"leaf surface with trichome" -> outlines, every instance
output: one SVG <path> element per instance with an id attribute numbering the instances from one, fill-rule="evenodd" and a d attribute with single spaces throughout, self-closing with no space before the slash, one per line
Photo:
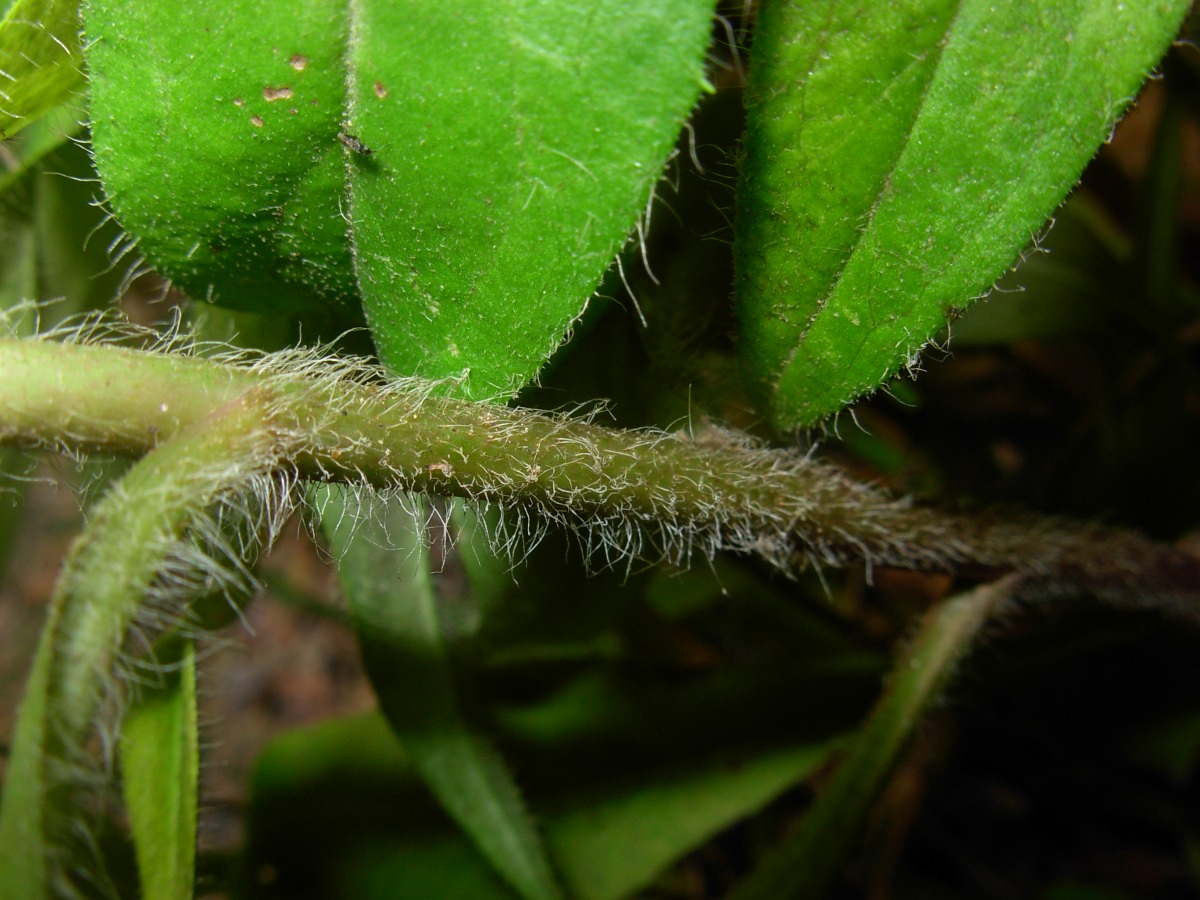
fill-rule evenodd
<path id="1" fill-rule="evenodd" d="M 986 293 L 1062 200 L 1168 44 L 1190 4 L 1184 0 L 1138 4 L 1093 0 L 1048 4 L 995 4 L 977 0 L 907 0 L 887 5 L 844 2 L 764 4 L 756 33 L 747 102 L 748 124 L 737 220 L 741 353 L 745 369 L 762 390 L 773 424 L 780 430 L 815 423 L 917 361 L 920 350 L 944 325 L 947 314 Z"/>
<path id="2" fill-rule="evenodd" d="M 342 203 L 345 175 L 339 133 L 344 113 L 345 77 L 343 60 L 349 15 L 342 0 L 309 0 L 277 6 L 245 0 L 188 6 L 186 14 L 166 0 L 134 3 L 90 0 L 85 6 L 95 162 L 109 201 L 129 237 L 127 266 L 141 256 L 192 295 L 242 309 L 294 312 L 355 302 L 356 296 Z"/>
<path id="3" fill-rule="evenodd" d="M 363 300 L 382 358 L 398 372 L 436 377 L 472 373 L 463 390 L 477 397 L 510 393 L 528 381 L 563 338 L 645 210 L 684 120 L 701 91 L 712 0 L 664 0 L 632 9 L 614 2 L 519 3 L 502 8 L 311 0 L 279 9 L 244 0 L 179 12 L 163 0 L 133 5 L 94 0 L 85 7 L 96 163 L 112 208 L 129 234 L 129 259 L 143 257 L 191 294 L 241 309 L 295 311 Z"/>
<path id="4" fill-rule="evenodd" d="M 366 311 L 382 359 L 398 372 L 434 378 L 470 374 L 462 389 L 470 397 L 510 394 L 534 376 L 580 313 L 645 209 L 684 120 L 701 91 L 713 6 L 709 0 L 665 0 L 632 6 L 612 0 L 522 0 L 501 5 L 358 3 L 351 40 L 350 129 L 374 153 L 350 158 L 351 201 L 356 265 Z"/>

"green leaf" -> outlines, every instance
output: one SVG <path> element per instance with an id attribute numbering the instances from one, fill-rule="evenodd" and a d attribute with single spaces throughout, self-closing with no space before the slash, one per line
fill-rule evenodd
<path id="1" fill-rule="evenodd" d="M 592 803 L 578 805 L 565 814 L 551 818 L 547 825 L 548 841 L 573 897 L 583 900 L 619 900 L 648 885 L 671 864 L 741 818 L 755 812 L 785 790 L 804 780 L 826 759 L 830 744 L 812 744 L 772 751 L 750 759 L 722 760 L 652 779 Z"/>
<path id="2" fill-rule="evenodd" d="M 752 754 L 723 752 L 669 766 L 628 764 L 619 778 L 596 783 L 572 763 L 570 747 L 556 753 L 555 767 L 577 774 L 555 793 L 539 797 L 536 808 L 545 826 L 548 844 L 573 896 L 585 900 L 617 900 L 645 887 L 688 852 L 812 774 L 835 745 L 826 738 L 756 751 Z M 343 874 L 339 895 L 394 897 L 400 884 L 405 896 L 460 896 L 473 898 L 509 898 L 513 894 L 489 874 L 489 866 L 465 841 L 437 826 L 405 777 L 411 762 L 376 715 L 340 719 L 282 735 L 263 752 L 255 774 L 252 822 L 269 818 L 273 824 L 291 803 L 321 818 L 320 797 L 326 787 L 340 806 L 356 802 L 346 791 L 363 789 L 397 799 L 391 815 L 362 824 L 363 833 L 345 841 L 353 850 L 346 861 L 334 860 L 339 848 L 327 848 L 326 863 Z"/>
<path id="3" fill-rule="evenodd" d="M 27 898 L 33 900 L 48 897 L 49 869 L 53 851 L 46 834 L 48 812 L 45 801 L 48 786 L 44 764 L 50 753 L 48 726 L 51 671 L 54 660 L 52 637 L 59 618 L 59 610 L 53 606 L 49 610 L 16 719 L 12 749 L 6 766 L 0 814 L 0 896 Z"/>
<path id="4" fill-rule="evenodd" d="M 8 9 L 0 25 L 0 140 L 10 137 L 54 108 L 69 100 L 72 94 L 83 82 L 82 72 L 83 58 L 79 41 L 79 0 L 17 0 Z"/>
<path id="5" fill-rule="evenodd" d="M 184 641 L 177 671 L 168 674 L 163 684 L 145 690 L 123 720 L 120 749 L 124 794 L 136 851 L 143 899 L 148 900 L 187 900 L 193 896 L 199 762 L 194 643 Z"/>
<path id="6" fill-rule="evenodd" d="M 845 2 L 764 4 L 755 38 L 748 98 L 748 125 L 737 222 L 741 351 L 746 370 L 764 391 L 773 424 L 781 430 L 815 423 L 918 360 L 919 350 L 943 327 L 946 314 L 984 295 L 1060 203 L 1170 41 L 1190 4 L 1184 0 L 1136 4 L 1107 0 L 998 5 L 980 0 L 907 0 L 901 3 L 867 5 Z"/>
<path id="7" fill-rule="evenodd" d="M 314 0 L 278 8 L 247 1 L 193 6 L 184 17 L 173 3 L 94 0 L 85 7 L 96 163 L 112 206 L 137 252 L 193 295 L 249 311 L 319 308 L 358 299 L 346 217 L 352 219 L 356 273 L 381 354 L 396 371 L 439 377 L 472 370 L 471 395 L 511 393 L 534 375 L 583 308 L 648 202 L 683 120 L 701 91 L 713 0 L 663 0 L 631 10 L 614 0 L 448 7 L 432 4 Z"/>
<path id="8" fill-rule="evenodd" d="M 326 488 L 323 520 L 340 561 L 339 574 L 354 618 L 365 665 L 382 708 L 422 776 L 448 812 L 470 836 L 498 872 L 525 898 L 555 898 L 560 896 L 545 851 L 519 791 L 498 752 L 470 727 L 462 712 L 438 614 L 428 555 L 423 543 L 424 505 L 418 498 L 390 502 L 373 517 L 357 522 Z"/>
<path id="9" fill-rule="evenodd" d="M 189 4 L 185 15 L 176 3 L 95 0 L 84 5 L 95 161 L 109 200 L 136 251 L 192 295 L 241 309 L 289 312 L 357 302 L 343 210 L 345 172 L 339 135 L 344 112 L 347 5 L 339 0 L 306 0 L 281 6 L 249 1 Z"/>
<path id="10" fill-rule="evenodd" d="M 867 815 L 930 710 L 938 703 L 960 663 L 974 645 L 977 634 L 995 610 L 1011 599 L 1012 578 L 985 585 L 946 601 L 929 612 L 913 640 L 897 660 L 887 690 L 851 744 L 831 779 L 819 790 L 817 799 L 795 832 L 760 863 L 730 896 L 731 900 L 780 900 L 791 897 L 827 897 L 829 886 L 861 834 Z"/>
<path id="11" fill-rule="evenodd" d="M 437 378 L 471 372 L 463 394 L 478 399 L 510 394 L 529 380 L 563 339 L 643 212 L 684 120 L 700 93 L 713 9 L 712 0 L 663 0 L 631 6 L 618 0 L 517 0 L 501 4 L 411 4 L 384 2 L 358 2 L 351 41 L 350 128 L 373 155 L 351 154 L 350 167 L 355 260 L 366 312 L 382 359 L 397 372 Z"/>

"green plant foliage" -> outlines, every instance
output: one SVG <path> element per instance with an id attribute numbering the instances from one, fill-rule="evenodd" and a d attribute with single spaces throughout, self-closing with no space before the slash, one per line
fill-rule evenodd
<path id="1" fill-rule="evenodd" d="M 185 641 L 179 659 L 172 661 L 177 671 L 165 673 L 163 684 L 146 688 L 122 722 L 120 749 L 123 789 L 136 851 L 142 895 L 147 900 L 189 900 L 193 895 L 194 868 L 196 841 L 199 752 L 194 642 Z"/>
<path id="2" fill-rule="evenodd" d="M 518 789 L 498 752 L 470 727 L 461 710 L 430 574 L 430 559 L 424 547 L 424 504 L 417 498 L 390 502 L 380 516 L 359 524 L 334 495 L 317 502 L 327 508 L 323 519 L 339 559 L 339 572 L 359 636 L 364 662 L 382 708 L 422 777 L 503 878 L 528 900 L 561 897 L 543 846 Z"/>
<path id="3" fill-rule="evenodd" d="M 567 787 L 551 796 L 539 796 L 536 809 L 555 861 L 570 892 L 578 900 L 619 900 L 649 886 L 669 865 L 719 831 L 756 810 L 811 773 L 825 759 L 832 744 L 828 740 L 692 759 L 670 768 L 629 767 L 620 778 L 593 783 L 587 778 L 569 779 Z M 506 900 L 514 895 L 490 870 L 486 860 L 463 839 L 433 819 L 413 780 L 414 761 L 379 717 L 373 715 L 335 721 L 283 735 L 265 750 L 255 776 L 255 803 L 261 813 L 275 818 L 286 803 L 319 804 L 323 787 L 347 784 L 393 798 L 384 820 L 369 823 L 381 836 L 375 840 L 353 841 L 356 846 L 342 863 L 343 891 L 371 897 L 428 896 L 468 896 L 475 900 Z M 561 759 L 567 771 L 571 760 Z"/>
<path id="4" fill-rule="evenodd" d="M 930 611 L 908 649 L 899 654 L 891 681 L 870 717 L 853 739 L 848 752 L 799 827 L 736 888 L 731 900 L 770 900 L 781 897 L 823 897 L 859 835 L 866 817 L 933 705 L 941 699 L 947 685 L 982 628 L 1009 598 L 1010 584 L 1002 580 L 944 602 Z"/>
<path id="5" fill-rule="evenodd" d="M 350 129 L 373 153 L 349 153 L 356 267 L 369 321 L 383 360 L 396 371 L 436 378 L 471 373 L 461 392 L 482 399 L 512 393 L 535 375 L 584 306 L 645 208 L 685 118 L 699 95 L 714 5 L 706 0 L 661 0 L 631 8 L 616 0 L 522 1 L 501 6 L 375 3 L 357 3 L 351 43 Z"/>
<path id="6" fill-rule="evenodd" d="M 645 208 L 684 119 L 699 94 L 713 6 L 710 0 L 678 0 L 640 7 L 636 16 L 617 3 L 541 4 L 472 11 L 429 5 L 311 0 L 298 7 L 265 8 L 254 2 L 200 4 L 183 17 L 172 3 L 125 4 L 98 0 L 86 7 L 94 153 L 110 202 L 131 238 L 127 246 L 195 296 L 246 310 L 296 311 L 362 300 L 383 359 L 401 373 L 437 377 L 473 372 L 464 392 L 477 397 L 511 393 L 533 377 L 577 316 Z M 143 84 L 157 87 L 148 103 Z M 640 73 L 614 82 L 618 71 Z"/>
<path id="7" fill-rule="evenodd" d="M 827 757 L 831 744 L 817 743 L 764 752 L 751 759 L 715 760 L 669 774 L 656 773 L 654 777 L 574 808 L 550 820 L 546 834 L 555 859 L 563 859 L 562 868 L 572 896 L 584 900 L 620 900 L 648 887 L 669 865 L 739 819 L 753 813 L 787 789 L 809 777 Z"/>
<path id="8" fill-rule="evenodd" d="M 1006 710 L 1016 683 L 1081 754 L 1103 743 L 1059 721 L 1088 717 L 1129 728 L 1114 757 L 1151 770 L 1121 803 L 1188 848 L 1196 843 L 1178 787 L 1197 765 L 1196 693 L 1162 700 L 1104 656 L 1069 689 L 1058 676 L 1099 644 L 1125 649 L 1128 618 L 1078 626 L 1065 595 L 1196 621 L 1197 551 L 1155 538 L 1194 528 L 1198 296 L 1177 253 L 1179 195 L 1197 191 L 1188 151 L 1200 65 L 1178 48 L 1168 58 L 1152 152 L 1135 162 L 1106 153 L 1144 194 L 1133 215 L 1093 185 L 1061 211 L 1047 254 L 1003 275 L 1072 186 L 1184 16 L 1184 0 L 988 4 L 980 0 L 766 2 L 515 0 L 503 5 L 357 0 L 84 2 L 81 42 L 76 4 L 14 0 L 0 24 L 0 469 L 0 490 L 21 500 L 33 453 L 95 454 L 85 472 L 136 459 L 120 481 L 85 483 L 86 521 L 54 589 L 9 748 L 0 816 L 0 899 L 106 895 L 180 899 L 208 886 L 244 897 L 439 897 L 619 900 L 632 896 L 824 896 L 842 871 L 872 895 L 934 896 L 890 851 L 925 832 L 897 774 L 956 764 Z M 380 713 L 304 729 L 276 740 L 261 757 L 237 856 L 196 848 L 199 767 L 194 639 L 240 614 L 257 552 L 299 502 L 307 481 L 340 574 L 345 610 L 281 576 L 312 611 L 353 627 Z M 800 447 L 774 447 L 705 419 L 787 430 L 818 424 L 919 359 L 949 318 L 993 390 L 948 388 L 986 427 L 929 419 L 941 389 L 935 377 L 854 411 L 870 428 L 838 448 L 889 480 L 885 487 Z M 1038 481 L 1077 491 L 1120 525 L 938 506 L 939 493 L 1077 510 L 1019 489 Z M 1193 685 L 1190 635 L 1142 622 L 1138 671 Z M 979 653 L 951 730 L 922 729 L 981 633 L 1034 644 L 1034 653 Z M 183 288 L 182 325 L 140 329 L 93 312 L 114 298 L 141 323 L 180 308 L 151 298 L 149 268 Z M 1065 401 L 1005 378 L 1015 362 L 1060 374 Z M 724 92 L 700 117 L 677 167 L 669 165 L 683 121 L 710 83 Z M 1010 866 L 1017 896 L 1088 891 Z M 885 862 L 848 866 L 874 819 L 885 824 Z M 24 543 L 23 520 L 0 509 L 0 558 Z M 1068 343 L 1089 344 L 1100 362 L 1083 376 L 1059 358 Z M 588 411 L 546 413 L 610 395 L 617 428 Z M 588 302 L 623 287 L 639 314 Z M 1038 741 L 1004 756 L 1036 772 Z M 77 96 L 84 45 L 91 91 L 86 116 Z M 992 289 L 1028 293 L 957 313 Z M 585 574 L 575 551 L 620 571 Z M 1031 627 L 988 629 L 1019 609 Z M 1073 442 L 1046 464 L 1059 432 Z M 105 786 L 119 771 L 125 805 Z M 934 495 L 912 503 L 892 486 Z M 988 834 L 987 855 L 1010 849 Z"/>
<path id="9" fill-rule="evenodd" d="M 125 267 L 142 257 L 194 296 L 241 309 L 292 312 L 357 303 L 344 210 L 344 150 L 338 138 L 344 116 L 346 5 L 338 0 L 306 0 L 297 4 L 265 6 L 252 0 L 190 4 L 184 16 L 176 3 L 98 0 L 85 5 L 93 150 L 106 195 L 127 235 Z"/>
<path id="10" fill-rule="evenodd" d="M 79 41 L 79 0 L 16 0 L 7 10 L 0 25 L 0 140 L 9 138 L 54 108 L 69 100 L 72 94 L 82 86 L 82 54 Z"/>
<path id="11" fill-rule="evenodd" d="M 1049 4 L 1008 4 L 911 0 L 902 4 L 786 3 L 764 5 L 756 36 L 747 103 L 750 115 L 737 221 L 742 361 L 764 392 L 774 427 L 785 429 L 816 423 L 917 361 L 920 350 L 943 327 L 946 315 L 985 293 L 1061 201 L 1174 35 L 1190 5 L 1186 0 L 1133 5 L 1110 0 Z"/>

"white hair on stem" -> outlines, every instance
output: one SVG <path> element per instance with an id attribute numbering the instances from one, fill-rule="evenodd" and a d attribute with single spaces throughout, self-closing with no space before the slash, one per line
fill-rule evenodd
<path id="1" fill-rule="evenodd" d="M 139 685 L 162 674 L 154 651 L 165 635 L 203 633 L 190 608 L 196 596 L 223 596 L 235 607 L 256 586 L 252 563 L 303 499 L 303 480 L 343 481 L 348 498 L 341 515 L 370 516 L 376 501 L 407 497 L 410 491 L 459 496 L 475 507 L 493 552 L 518 561 L 553 527 L 568 530 L 591 565 L 626 567 L 665 561 L 684 566 L 724 551 L 756 555 L 789 575 L 808 565 L 881 565 L 947 569 L 963 561 L 1036 575 L 1112 581 L 1131 596 L 1149 557 L 1179 563 L 1158 545 L 1122 532 L 1029 517 L 959 516 L 929 509 L 852 478 L 808 453 L 771 449 L 749 437 L 708 425 L 692 436 L 655 430 L 619 431 L 570 416 L 450 400 L 456 383 L 394 378 L 369 361 L 333 356 L 326 347 L 298 348 L 271 354 L 196 343 L 174 320 L 161 330 L 138 328 L 111 315 L 88 315 L 27 340 L 0 340 L 0 363 L 17 348 L 76 353 L 79 363 L 98 367 L 116 358 L 122 378 L 137 380 L 139 370 L 167 375 L 190 419 L 133 429 L 152 450 L 99 502 L 64 571 L 56 596 L 58 625 L 47 634 L 56 657 L 53 728 L 45 767 L 48 798 L 106 784 L 121 711 Z M 158 414 L 136 391 L 120 399 L 112 420 L 83 402 L 56 432 L 31 435 L 45 447 L 88 450 L 124 417 Z M 0 328 L 19 335 L 16 318 L 39 311 L 28 305 L 0 315 Z M 71 814 L 57 819 L 59 834 L 71 835 L 80 823 Z M 0 402 L 0 435 L 7 415 L 20 415 L 15 402 Z M 98 767 L 87 749 L 95 737 L 101 749 Z M 88 396 L 88 379 L 80 379 L 77 397 Z M 443 521 L 421 531 L 445 533 Z M 7 370 L 0 387 L 20 377 Z"/>

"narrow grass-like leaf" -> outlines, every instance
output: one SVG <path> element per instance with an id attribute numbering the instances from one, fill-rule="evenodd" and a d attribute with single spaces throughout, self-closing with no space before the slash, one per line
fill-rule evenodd
<path id="1" fill-rule="evenodd" d="M 731 893 L 732 900 L 777 900 L 825 897 L 830 883 L 853 849 L 869 810 L 930 711 L 935 706 L 988 617 L 1011 596 L 1012 580 L 1001 580 L 947 601 L 930 611 L 911 645 L 899 656 L 886 692 L 860 731 L 853 739 L 846 755 L 794 833 Z"/>
<path id="2" fill-rule="evenodd" d="M 10 137 L 54 108 L 68 101 L 83 82 L 82 71 L 83 59 L 79 41 L 79 0 L 17 0 L 8 9 L 0 25 L 0 140 Z"/>
<path id="3" fill-rule="evenodd" d="M 326 527 L 339 558 L 339 572 L 357 629 L 364 662 L 384 712 L 426 783 L 499 873 L 523 897 L 536 900 L 561 896 L 541 842 L 519 791 L 499 754 L 465 721 L 454 681 L 454 672 L 440 626 L 423 533 L 425 526 L 422 502 L 414 497 L 404 503 L 393 501 L 374 518 L 357 523 L 330 496 L 324 505 Z"/>
<path id="4" fill-rule="evenodd" d="M 9 153 L 0 161 L 0 194 L 7 192 L 20 183 L 33 172 L 40 162 L 77 136 L 81 130 L 84 112 L 81 102 L 65 104 L 50 111 L 24 129 L 18 137 L 4 144 Z"/>
<path id="5" fill-rule="evenodd" d="M 44 768 L 50 751 L 48 744 L 48 703 L 50 672 L 53 660 L 52 646 L 48 637 L 58 625 L 59 610 L 51 606 L 25 690 L 15 726 L 13 744 L 6 768 L 0 813 L 0 896 L 40 900 L 49 896 L 50 868 L 56 854 L 46 832 L 47 811 L 44 804 L 47 784 Z"/>
<path id="6" fill-rule="evenodd" d="M 124 795 L 137 856 L 142 895 L 145 900 L 188 900 L 193 896 L 199 756 L 194 642 L 183 641 L 177 670 L 167 674 L 163 684 L 145 689 L 123 721 L 120 748 Z"/>
<path id="7" fill-rule="evenodd" d="M 295 311 L 356 302 L 356 295 L 342 206 L 345 176 L 340 140 L 345 96 L 344 64 L 347 17 L 345 0 L 311 0 L 281 5 L 244 0 L 190 4 L 185 14 L 168 0 L 132 3 L 92 0 L 85 5 L 95 158 L 109 201 L 129 236 L 127 265 L 140 255 L 194 296 L 249 310 Z"/>
<path id="8" fill-rule="evenodd" d="M 617 792 L 548 819 L 547 838 L 573 897 L 583 900 L 620 900 L 646 887 L 669 866 L 741 818 L 754 813 L 785 790 L 805 780 L 827 756 L 828 744 L 814 744 L 769 752 L 755 758 L 721 762 L 654 779 L 623 792 Z"/>
<path id="9" fill-rule="evenodd" d="M 572 764 L 571 748 L 557 752 L 552 763 L 540 755 L 541 765 L 578 773 L 551 793 L 537 796 L 535 806 L 544 824 L 547 842 L 572 896 L 581 900 L 619 900 L 645 888 L 668 867 L 714 835 L 761 808 L 785 790 L 807 778 L 827 757 L 834 744 L 826 739 L 766 749 L 751 754 L 728 751 L 666 767 L 635 759 L 616 777 L 598 781 Z M 431 821 L 429 811 L 413 786 L 412 760 L 379 718 L 368 714 L 290 732 L 275 740 L 262 755 L 254 777 L 255 817 L 276 818 L 281 804 L 311 805 L 305 800 L 338 785 L 361 784 L 411 802 L 399 804 L 392 815 L 364 826 L 363 844 L 374 829 L 377 852 L 368 852 L 377 871 L 365 871 L 359 863 L 339 865 L 332 853 L 325 861 L 333 868 L 349 868 L 341 894 L 371 895 L 368 885 L 382 883 L 401 884 L 420 896 L 468 896 L 473 900 L 512 897 L 511 891 L 488 874 L 485 860 Z M 378 832 L 396 830 L 401 837 L 379 842 Z M 470 894 L 454 894 L 454 887 L 471 884 Z M 302 820 L 291 827 L 302 831 L 310 826 Z M 455 861 L 451 872 L 442 863 L 449 857 Z M 825 679 L 839 677 L 826 671 Z"/>
<path id="10" fill-rule="evenodd" d="M 613 0 L 517 0 L 502 4 L 399 4 L 382 0 L 355 0 L 350 52 L 350 129 L 357 140 L 348 150 L 356 269 L 379 354 L 397 372 L 438 378 L 470 372 L 463 394 L 480 399 L 513 392 L 534 375 L 580 313 L 645 209 L 680 129 L 703 86 L 703 65 L 714 8 L 712 0 L 664 0 L 632 6 Z"/>
<path id="11" fill-rule="evenodd" d="M 979 0 L 917 0 L 868 6 L 835 0 L 821 3 L 764 3 L 755 39 L 748 97 L 748 126 L 737 223 L 741 352 L 746 371 L 761 386 L 772 422 L 780 430 L 815 423 L 917 361 L 921 348 L 943 327 L 946 315 L 985 294 L 1060 203 L 1175 33 L 1190 4 L 1185 0 L 1130 4 L 1109 0 L 997 5 Z"/>

